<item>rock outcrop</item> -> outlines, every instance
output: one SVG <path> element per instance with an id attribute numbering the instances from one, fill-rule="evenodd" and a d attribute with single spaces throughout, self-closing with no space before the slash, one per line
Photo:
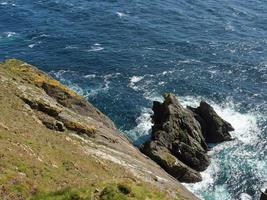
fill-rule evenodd
<path id="1" fill-rule="evenodd" d="M 198 108 L 192 108 L 188 109 L 183 107 L 176 98 L 174 94 L 165 94 L 163 103 L 155 101 L 153 104 L 153 108 L 154 114 L 152 118 L 153 123 L 151 139 L 142 145 L 140 149 L 142 152 L 151 158 L 170 174 L 178 180 L 187 183 L 197 182 L 202 180 L 201 176 L 199 172 L 204 170 L 210 165 L 210 160 L 207 154 L 208 147 L 207 142 L 215 141 L 220 142 L 228 140 L 231 138 L 229 132 L 233 129 L 231 125 L 219 117 L 211 106 L 204 102 L 202 102 Z"/>
<path id="2" fill-rule="evenodd" d="M 138 197 L 153 199 L 185 199 L 196 200 L 197 198 L 155 163 L 144 155 L 136 148 L 128 140 L 115 126 L 111 120 L 81 96 L 31 65 L 21 61 L 12 59 L 0 64 L 0 154 L 0 199 L 13 200 L 21 200 L 28 199 L 39 193 L 47 192 L 49 199 L 54 195 L 74 192 L 75 199 L 81 193 L 82 199 L 86 198 L 91 199 L 92 195 L 97 199 L 112 199 L 114 194 L 117 199 L 139 199 Z M 192 135 L 195 139 L 195 147 L 206 149 L 197 143 L 204 140 L 192 131 Z M 174 170 L 179 171 L 175 162 L 177 158 L 173 156 Z M 64 190 L 64 188 L 74 188 L 74 190 Z M 202 156 L 198 156 L 199 160 L 203 160 Z M 181 168 L 185 168 L 181 162 Z M 199 125 L 196 129 L 200 131 Z M 60 192 L 54 194 L 55 190 Z M 171 153 L 165 155 L 168 157 Z"/>

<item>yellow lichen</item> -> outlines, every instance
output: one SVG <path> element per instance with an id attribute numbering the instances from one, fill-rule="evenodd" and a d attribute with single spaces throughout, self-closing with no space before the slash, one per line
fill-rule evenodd
<path id="1" fill-rule="evenodd" d="M 45 83 L 52 86 L 56 87 L 70 95 L 70 96 L 78 98 L 82 98 L 77 93 L 71 90 L 67 87 L 63 85 L 58 81 L 47 75 L 39 70 L 33 66 L 24 62 L 14 59 L 10 59 L 0 65 L 0 67 L 2 67 L 16 75 L 16 77 L 21 77 L 22 79 L 34 84 L 40 87 L 41 86 Z"/>
<path id="2" fill-rule="evenodd" d="M 66 121 L 65 123 L 64 121 L 64 125 L 69 129 L 79 131 L 82 133 L 84 133 L 88 135 L 89 136 L 90 136 L 96 133 L 96 129 L 95 126 L 91 125 L 92 126 L 86 126 L 79 122 L 70 121 Z"/>

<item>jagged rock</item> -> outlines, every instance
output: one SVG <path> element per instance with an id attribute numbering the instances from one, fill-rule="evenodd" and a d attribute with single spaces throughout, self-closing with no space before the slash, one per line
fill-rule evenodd
<path id="1" fill-rule="evenodd" d="M 210 160 L 207 154 L 208 147 L 206 142 L 220 142 L 232 139 L 228 131 L 234 130 L 231 124 L 222 119 L 218 115 L 210 105 L 203 101 L 201 102 L 199 107 L 197 108 L 188 107 L 188 110 L 182 106 L 177 99 L 174 94 L 165 94 L 163 103 L 157 102 L 158 101 L 153 102 L 153 108 L 154 114 L 152 118 L 154 124 L 152 128 L 151 140 L 143 144 L 140 149 L 142 152 L 151 158 L 156 162 L 170 174 L 177 179 L 183 182 L 196 182 L 201 181 L 201 177 L 198 171 L 203 171 L 210 165 Z"/>
<path id="2" fill-rule="evenodd" d="M 194 115 L 201 125 L 202 132 L 206 140 L 206 142 L 211 143 L 217 143 L 230 140 L 232 139 L 230 134 L 229 132 L 234 130 L 234 129 L 231 124 L 222 119 L 214 110 L 209 104 L 203 101 L 201 101 L 200 106 L 196 108 L 188 107 L 190 110 L 194 112 Z"/>
<path id="3" fill-rule="evenodd" d="M 158 143 L 158 141 L 153 141 L 146 143 L 144 147 L 142 148 L 142 152 L 148 156 L 156 162 L 171 175 L 178 180 L 184 182 L 192 183 L 193 182 L 197 182 L 202 180 L 200 173 L 192 169 L 183 163 L 173 155 L 170 151 L 170 150 Z"/>
<path id="4" fill-rule="evenodd" d="M 196 182 L 201 181 L 201 175 L 196 171 L 202 171 L 206 169 L 210 163 L 210 161 L 206 153 L 208 148 L 204 138 L 201 132 L 201 127 L 198 121 L 194 117 L 193 113 L 181 105 L 174 94 L 165 94 L 163 103 L 157 102 L 153 102 L 153 108 L 154 114 L 152 117 L 153 123 L 151 140 L 142 145 L 140 149 L 141 151 L 150 157 L 165 169 L 170 174 L 179 180 L 185 182 Z"/>

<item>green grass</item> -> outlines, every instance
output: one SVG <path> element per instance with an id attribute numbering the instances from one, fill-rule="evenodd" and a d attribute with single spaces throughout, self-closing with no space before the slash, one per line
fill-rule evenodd
<path id="1" fill-rule="evenodd" d="M 65 189 L 54 192 L 40 192 L 33 197 L 27 200 L 163 200 L 168 199 L 165 194 L 154 190 L 150 190 L 142 185 L 138 186 L 132 183 L 132 186 L 128 181 L 127 183 L 123 182 L 118 184 L 114 183 L 110 183 L 103 186 L 101 190 L 99 191 L 98 187 L 94 186 L 90 186 L 86 188 L 80 189 L 67 188 Z"/>

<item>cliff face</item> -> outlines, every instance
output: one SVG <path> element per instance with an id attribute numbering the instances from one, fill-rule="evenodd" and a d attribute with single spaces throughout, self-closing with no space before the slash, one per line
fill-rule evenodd
<path id="1" fill-rule="evenodd" d="M 117 129 L 111 120 L 82 97 L 31 65 L 18 60 L 12 59 L 0 64 L 0 161 L 0 199 L 71 199 L 188 199 L 193 200 L 197 198 L 189 192 L 177 181 L 170 176 L 154 162 L 138 151 Z"/>

